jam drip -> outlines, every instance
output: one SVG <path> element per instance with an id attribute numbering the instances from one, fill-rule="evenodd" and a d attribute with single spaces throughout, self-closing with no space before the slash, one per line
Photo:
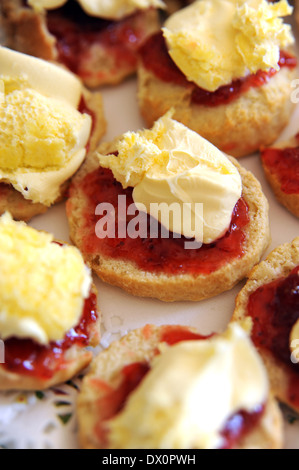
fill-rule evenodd
<path id="1" fill-rule="evenodd" d="M 280 184 L 280 190 L 287 194 L 299 194 L 299 146 L 297 147 L 293 147 L 282 149 L 269 148 L 262 150 L 261 155 L 263 164 L 270 172 L 272 174 L 276 176 Z"/>
<path id="2" fill-rule="evenodd" d="M 130 394 L 139 386 L 144 378 L 151 369 L 149 364 L 145 362 L 135 362 L 124 367 L 121 371 L 121 381 L 119 386 L 114 389 L 105 383 L 101 382 L 97 384 L 102 391 L 105 390 L 102 397 L 98 400 L 97 405 L 101 413 L 101 420 L 97 425 L 95 431 L 99 439 L 107 446 L 109 443 L 109 436 L 105 422 L 113 418 L 122 411 Z M 251 413 L 241 410 L 230 417 L 224 427 L 220 434 L 223 439 L 223 449 L 230 449 L 238 445 L 241 439 L 247 436 L 258 424 L 264 412 L 264 407 L 262 404 Z M 160 342 L 164 342 L 171 346 L 182 341 L 195 340 L 201 340 L 209 338 L 211 336 L 203 336 L 190 331 L 187 327 L 166 326 L 161 328 L 161 333 Z"/>
<path id="3" fill-rule="evenodd" d="M 231 449 L 237 446 L 241 439 L 245 438 L 248 434 L 254 430 L 254 429 L 259 423 L 265 410 L 265 405 L 260 405 L 252 412 L 247 412 L 242 410 L 232 415 L 228 420 L 223 429 L 220 433 L 224 440 L 224 444 L 222 445 L 222 449 Z"/>
<path id="4" fill-rule="evenodd" d="M 90 331 L 91 325 L 97 321 L 97 299 L 95 294 L 91 293 L 88 299 L 86 299 L 82 315 L 79 323 L 76 327 L 71 329 L 65 336 L 63 340 L 52 342 L 47 346 L 40 345 L 31 339 L 10 338 L 4 341 L 5 361 L 1 366 L 10 372 L 36 377 L 43 380 L 50 379 L 58 370 L 63 368 L 67 363 L 64 356 L 65 352 L 74 345 L 81 347 L 85 347 L 89 345 Z"/>
<path id="5" fill-rule="evenodd" d="M 244 229 L 249 222 L 248 206 L 242 198 L 238 201 L 234 209 L 230 226 L 225 235 L 213 243 L 202 246 L 196 249 L 185 249 L 185 237 L 174 238 L 173 234 L 169 232 L 169 238 L 161 238 L 162 228 L 158 223 L 158 233 L 154 236 L 131 238 L 127 236 L 129 223 L 137 216 L 142 226 L 146 228 L 146 234 L 150 236 L 153 219 L 145 213 L 136 211 L 134 216 L 126 215 L 126 209 L 118 212 L 118 195 L 126 196 L 126 207 L 133 204 L 132 193 L 132 188 L 125 189 L 115 180 L 111 171 L 103 168 L 99 168 L 85 177 L 80 184 L 79 188 L 86 202 L 82 215 L 84 222 L 84 233 L 82 233 L 82 249 L 85 253 L 105 255 L 117 259 L 124 259 L 134 262 L 141 269 L 148 271 L 169 273 L 173 274 L 182 273 L 198 274 L 203 273 L 211 273 L 232 260 L 243 256 L 246 237 Z M 101 220 L 101 216 L 95 216 L 95 210 L 97 205 L 104 202 L 112 204 L 115 210 L 115 215 L 111 214 L 114 219 L 106 224 L 113 227 L 113 233 L 105 238 L 98 238 L 95 232 L 96 224 Z M 72 187 L 69 194 L 72 198 Z M 104 214 L 106 221 L 108 216 Z"/>
<path id="6" fill-rule="evenodd" d="M 47 12 L 47 24 L 49 32 L 57 39 L 56 45 L 58 52 L 60 62 L 64 63 L 71 71 L 83 78 L 88 77 L 91 73 L 81 68 L 82 62 L 88 55 L 92 56 L 91 47 L 96 44 L 100 45 L 106 49 L 107 58 L 106 61 L 106 67 L 113 56 L 119 67 L 122 64 L 127 64 L 133 67 L 137 65 L 137 59 L 136 52 L 143 39 L 143 32 L 138 22 L 138 13 L 134 14 L 119 21 L 107 20 L 87 15 L 76 2 L 73 1 L 60 8 Z M 99 68 L 99 63 L 95 65 Z"/>
<path id="7" fill-rule="evenodd" d="M 191 90 L 191 102 L 194 104 L 212 107 L 227 104 L 236 99 L 250 88 L 262 86 L 270 80 L 272 76 L 277 73 L 275 69 L 271 69 L 267 72 L 261 71 L 233 81 L 229 85 L 221 86 L 214 92 L 210 92 L 199 87 L 194 83 L 187 80 L 185 76 L 172 60 L 168 52 L 163 33 L 159 32 L 151 36 L 140 49 L 140 53 L 141 59 L 145 68 L 153 73 L 156 77 L 165 82 L 172 83 Z M 292 68 L 296 67 L 297 63 L 296 58 L 281 50 L 278 66 L 282 67 L 286 66 Z"/>
<path id="8" fill-rule="evenodd" d="M 291 361 L 291 353 L 289 343 L 289 339 L 292 328 L 299 317 L 299 265 L 286 278 L 282 279 L 276 280 L 259 288 L 254 292 L 250 296 L 248 304 L 248 313 L 253 319 L 252 340 L 258 348 L 264 349 L 270 351 L 274 357 L 288 367 L 291 379 L 289 394 L 290 400 L 299 405 L 299 366 Z"/>

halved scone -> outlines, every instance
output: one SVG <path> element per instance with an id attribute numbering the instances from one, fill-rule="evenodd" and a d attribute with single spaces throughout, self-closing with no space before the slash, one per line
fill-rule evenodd
<path id="1" fill-rule="evenodd" d="M 0 219 L 1 294 L 0 323 L 1 354 L 0 369 L 0 390 L 42 390 L 71 379 L 89 364 L 93 356 L 92 350 L 87 346 L 97 346 L 100 338 L 100 314 L 97 304 L 97 292 L 92 280 L 90 271 L 76 248 L 59 241 L 55 241 L 52 235 L 44 232 L 39 232 L 22 222 L 15 222 L 7 212 Z"/>
<path id="2" fill-rule="evenodd" d="M 136 71 L 138 49 L 145 39 L 161 26 L 158 9 L 165 6 L 162 0 L 146 0 L 141 3 L 129 0 L 122 2 L 121 6 L 113 0 L 106 2 L 90 2 L 70 0 L 59 0 L 51 4 L 34 0 L 25 1 L 21 0 L 3 0 L 1 4 L 3 19 L 3 25 L 6 36 L 5 44 L 11 48 L 46 60 L 57 61 L 63 64 L 80 77 L 87 87 L 95 88 L 102 85 L 119 83 Z"/>
<path id="3" fill-rule="evenodd" d="M 233 320 L 241 322 L 248 321 L 251 337 L 263 359 L 267 368 L 273 393 L 278 399 L 287 404 L 295 410 L 299 412 L 299 397 L 298 386 L 299 382 L 298 351 L 299 336 L 296 327 L 299 315 L 298 309 L 299 273 L 299 238 L 297 237 L 290 243 L 283 244 L 272 251 L 265 260 L 255 267 L 250 274 L 247 283 L 237 296 Z"/>
<path id="4" fill-rule="evenodd" d="M 165 301 L 186 300 L 200 300 L 211 297 L 231 288 L 248 274 L 251 269 L 260 259 L 269 242 L 268 203 L 256 178 L 232 158 L 225 155 L 205 140 L 176 121 L 165 116 L 155 124 L 154 129 L 126 134 L 113 142 L 103 143 L 95 153 L 90 155 L 78 174 L 73 178 L 67 202 L 67 213 L 72 241 L 80 250 L 89 266 L 106 282 L 122 288 L 133 295 L 158 298 Z M 191 200 L 195 200 L 194 223 L 199 222 L 199 230 L 194 237 L 182 231 L 181 214 L 184 218 L 185 199 L 187 209 Z M 165 220 L 159 219 L 159 211 L 153 215 L 150 208 L 160 208 L 162 204 L 180 209 L 177 224 L 164 233 Z M 142 205 L 138 212 L 136 205 L 137 183 L 132 180 L 140 178 L 148 205 Z M 206 238 L 190 247 L 187 242 L 201 236 L 200 227 L 201 222 Z M 123 186 L 126 177 L 121 175 L 121 170 L 133 179 Z M 110 170 L 110 163 L 125 168 Z M 152 131 L 157 138 L 147 140 Z M 118 154 L 118 149 L 124 144 L 123 154 Z M 199 214 L 195 211 L 198 202 Z M 157 220 L 157 228 L 152 229 Z M 203 219 L 200 211 L 203 206 Z M 188 213 L 185 220 L 189 222 Z"/>
<path id="5" fill-rule="evenodd" d="M 299 218 L 299 135 L 297 134 L 288 140 L 274 144 L 270 147 L 261 149 L 261 159 L 265 174 L 277 200 L 293 214 Z"/>
<path id="6" fill-rule="evenodd" d="M 94 359 L 88 374 L 84 377 L 77 404 L 79 425 L 79 437 L 81 448 L 132 449 L 170 449 L 225 448 L 243 449 L 250 448 L 279 448 L 282 444 L 282 421 L 280 411 L 275 401 L 267 392 L 268 381 L 264 366 L 243 330 L 235 325 L 230 327 L 223 335 L 202 336 L 193 328 L 177 325 L 147 326 L 132 331 L 119 340 L 114 342 Z M 241 358 L 246 359 L 246 370 Z"/>
<path id="7" fill-rule="evenodd" d="M 36 58 L 1 47 L 0 51 L 1 69 L 0 81 L 2 86 L 1 129 L 0 174 L 0 214 L 8 210 L 14 218 L 28 221 L 32 216 L 45 212 L 47 208 L 64 198 L 71 178 L 81 166 L 87 153 L 95 149 L 106 129 L 106 125 L 101 94 L 97 92 L 93 93 L 84 88 L 78 78 L 61 67 Z"/>

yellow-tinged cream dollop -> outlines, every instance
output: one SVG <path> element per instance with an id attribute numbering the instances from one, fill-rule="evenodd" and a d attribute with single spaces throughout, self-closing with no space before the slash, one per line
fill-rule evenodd
<path id="1" fill-rule="evenodd" d="M 98 155 L 101 165 L 112 170 L 114 177 L 125 187 L 133 187 L 133 199 L 138 209 L 144 209 L 170 231 L 179 234 L 192 238 L 199 242 L 210 243 L 223 235 L 230 225 L 233 209 L 242 192 L 242 182 L 239 172 L 226 156 L 210 143 L 193 131 L 170 117 L 170 112 L 155 122 L 152 129 L 126 133 L 117 145 L 118 155 Z M 165 204 L 170 208 L 180 208 L 171 212 L 161 210 L 161 204 Z M 194 234 L 194 227 L 201 227 L 199 231 Z M 190 210 L 185 210 L 187 205 Z"/>
<path id="2" fill-rule="evenodd" d="M 138 10 L 146 9 L 151 7 L 160 8 L 165 8 L 165 3 L 161 0 L 77 0 L 77 1 L 85 12 L 89 15 L 97 17 L 118 20 L 133 13 Z M 28 4 L 38 11 L 41 11 L 45 9 L 53 9 L 58 8 L 66 4 L 68 0 L 28 0 Z"/>
<path id="3" fill-rule="evenodd" d="M 209 91 L 214 91 L 223 85 L 229 84 L 233 80 L 245 76 L 249 73 L 255 73 L 259 70 L 279 69 L 278 65 L 280 48 L 288 46 L 294 42 L 290 24 L 284 24 L 281 18 L 292 13 L 292 7 L 284 0 L 274 3 L 263 0 L 198 0 L 191 5 L 170 16 L 166 21 L 163 30 L 170 55 L 189 81 L 195 82 L 198 86 Z"/>
<path id="4" fill-rule="evenodd" d="M 85 265 L 80 252 L 73 246 L 61 246 L 53 242 L 53 236 L 43 232 L 39 232 L 22 222 L 14 222 L 7 212 L 0 219 L 0 276 L 1 280 L 0 305 L 0 338 L 5 339 L 10 337 L 29 338 L 43 344 L 62 339 L 67 331 L 77 325 L 83 311 L 84 299 L 88 297 L 91 286 L 91 273 Z"/>
<path id="5" fill-rule="evenodd" d="M 289 338 L 290 350 L 292 354 L 292 358 L 294 363 L 299 363 L 299 320 L 297 320 L 293 326 L 291 330 L 290 336 Z"/>
<path id="6" fill-rule="evenodd" d="M 0 181 L 11 184 L 26 198 L 38 203 L 49 205 L 55 201 L 60 193 L 60 186 L 79 168 L 86 154 L 86 147 L 91 131 L 91 117 L 76 110 L 82 94 L 82 84 L 70 73 L 44 61 L 0 47 L 1 72 L 0 77 Z"/>
<path id="7" fill-rule="evenodd" d="M 268 394 L 268 381 L 265 369 L 259 356 L 244 330 L 236 324 L 231 324 L 225 333 L 207 340 L 187 341 L 162 349 L 161 354 L 155 357 L 151 365 L 151 369 L 136 390 L 132 392 L 123 410 L 109 422 L 109 441 L 111 448 L 145 448 L 167 449 L 198 448 L 202 449 L 219 448 L 223 443 L 220 433 L 229 417 L 241 410 L 251 412 L 266 402 Z"/>

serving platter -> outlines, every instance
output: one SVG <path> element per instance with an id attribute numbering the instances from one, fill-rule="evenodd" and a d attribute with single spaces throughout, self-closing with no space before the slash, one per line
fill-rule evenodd
<path id="1" fill-rule="evenodd" d="M 48 448 L 59 449 L 75 449 L 79 447 L 77 432 L 76 401 L 82 379 L 81 375 L 67 383 L 46 391 L 22 392 L 0 392 L 0 447 L 14 449 L 44 449 Z M 109 345 L 111 341 L 119 338 L 132 329 L 141 327 L 148 323 L 157 325 L 166 324 L 180 324 L 196 327 L 203 334 L 224 331 L 233 313 L 235 299 L 245 280 L 231 290 L 209 300 L 198 302 L 184 302 L 166 303 L 151 299 L 134 297 L 115 287 L 105 284 L 95 277 L 95 283 L 98 289 L 99 305 L 102 314 L 100 346 L 95 350 L 95 354 Z M 135 131 L 145 126 L 139 112 L 137 100 L 137 85 L 136 78 L 132 77 L 119 86 L 101 88 L 107 124 L 107 132 L 102 141 L 108 141 L 128 130 Z M 264 176 L 259 153 L 241 158 L 239 162 L 257 177 L 269 202 L 270 212 L 271 243 L 263 257 L 280 244 L 290 241 L 299 235 L 299 221 L 276 201 Z M 53 233 L 56 238 L 69 242 L 69 232 L 65 209 L 65 201 L 49 209 L 47 213 L 34 218 L 29 224 L 33 227 Z M 285 448 L 299 448 L 299 418 L 291 411 L 283 406 L 285 422 Z M 296 108 L 289 125 L 281 135 L 279 140 L 284 140 L 299 130 L 299 103 Z"/>

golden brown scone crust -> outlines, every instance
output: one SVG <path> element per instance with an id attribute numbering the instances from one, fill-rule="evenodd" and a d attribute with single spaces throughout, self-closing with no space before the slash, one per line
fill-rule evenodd
<path id="1" fill-rule="evenodd" d="M 55 60 L 57 55 L 55 44 L 55 39 L 47 30 L 45 23 L 45 18 L 43 14 L 36 14 L 32 9 L 23 7 L 22 0 L 1 0 L 0 11 L 2 18 L 2 24 L 4 32 L 4 38 L 3 45 L 12 49 L 47 60 Z"/>
<path id="2" fill-rule="evenodd" d="M 21 0 L 1 0 L 2 4 L 3 23 L 3 27 L 5 34 L 5 39 L 4 44 L 8 47 L 30 55 L 53 61 L 58 60 L 58 55 L 55 37 L 48 31 L 46 19 L 46 12 L 42 13 L 38 13 L 28 7 L 24 7 Z M 82 72 L 81 77 L 87 87 L 91 88 L 95 88 L 106 84 L 111 85 L 118 84 L 130 75 L 136 72 L 136 63 L 124 60 L 116 62 L 115 57 L 110 53 L 100 44 L 94 44 L 89 53 L 84 60 L 84 64 L 79 64 L 79 68 Z M 158 12 L 154 9 L 149 9 L 141 12 L 134 20 L 141 41 L 159 29 L 161 25 Z"/>
<path id="3" fill-rule="evenodd" d="M 169 326 L 161 326 L 147 325 L 143 327 L 132 331 L 118 341 L 113 342 L 110 346 L 93 360 L 88 374 L 84 377 L 81 390 L 78 397 L 77 406 L 77 411 L 79 426 L 79 441 L 82 448 L 89 449 L 110 448 L 103 436 L 95 431 L 98 423 L 104 423 L 106 419 L 105 414 L 106 409 L 101 408 L 100 399 L 107 394 L 107 388 L 116 388 L 120 385 L 121 376 L 120 372 L 124 366 L 136 362 L 150 362 L 156 354 L 157 348 L 165 329 L 177 329 L 177 325 Z M 266 411 L 258 427 L 246 437 L 242 439 L 237 448 L 241 449 L 256 448 L 267 448 L 276 449 L 282 447 L 282 420 L 280 411 L 274 399 L 270 397 L 266 406 Z M 191 331 L 197 332 L 192 328 L 185 327 L 179 327 Z"/>
<path id="4" fill-rule="evenodd" d="M 299 26 L 299 2 L 298 0 L 294 0 L 294 8 L 295 6 L 294 15 L 297 27 Z"/>
<path id="5" fill-rule="evenodd" d="M 34 203 L 26 198 L 12 186 L 4 184 L 0 182 L 0 215 L 7 211 L 9 211 L 15 220 L 22 220 L 27 222 L 37 215 L 43 214 L 48 210 L 47 206 L 41 203 Z M 106 131 L 106 121 L 104 115 L 104 111 L 102 97 L 101 93 L 97 92 L 90 93 L 86 88 L 83 93 L 87 106 L 95 115 L 95 124 L 90 141 L 89 151 L 92 152 L 97 148 L 100 140 Z M 59 197 L 54 204 L 61 202 L 65 197 L 70 183 L 70 179 L 61 185 Z"/>
<path id="6" fill-rule="evenodd" d="M 278 247 L 271 252 L 268 257 L 253 269 L 250 274 L 247 282 L 236 298 L 236 305 L 232 320 L 243 323 L 248 318 L 247 313 L 247 306 L 250 295 L 261 286 L 280 278 L 287 277 L 292 270 L 299 264 L 299 236 L 290 243 L 286 243 Z M 276 359 L 271 352 L 261 349 L 260 353 L 263 359 L 267 369 L 273 394 L 277 398 L 299 412 L 299 407 L 295 407 L 288 397 L 289 370 L 287 366 Z"/>
<path id="7" fill-rule="evenodd" d="M 179 85 L 161 81 L 140 63 L 138 70 L 138 102 L 141 113 L 147 125 L 152 126 L 153 122 L 173 107 L 175 112 L 173 117 L 195 131 L 214 144 L 218 148 L 235 157 L 240 157 L 252 153 L 261 147 L 269 145 L 275 141 L 288 123 L 295 105 L 291 101 L 290 96 L 292 91 L 291 82 L 297 75 L 297 70 L 284 67 L 270 79 L 268 83 L 256 88 L 252 87 L 238 98 L 230 103 L 212 107 L 204 106 L 191 103 L 191 89 L 186 89 Z"/>
<path id="8" fill-rule="evenodd" d="M 218 295 L 222 292 L 230 289 L 248 274 L 251 269 L 260 259 L 269 242 L 270 237 L 269 232 L 268 203 L 261 189 L 260 184 L 250 172 L 241 167 L 235 159 L 231 159 L 241 174 L 243 185 L 243 196 L 249 207 L 250 222 L 245 229 L 246 234 L 245 253 L 243 257 L 234 260 L 230 263 L 207 275 L 203 274 L 196 275 L 184 274 L 177 275 L 149 272 L 139 269 L 135 264 L 127 260 L 109 258 L 100 254 L 85 253 L 83 240 L 85 231 L 83 214 L 86 206 L 85 196 L 80 190 L 80 181 L 89 173 L 100 167 L 95 153 L 89 156 L 85 163 L 74 178 L 72 184 L 71 195 L 67 202 L 67 214 L 69 222 L 71 240 L 80 250 L 86 262 L 102 280 L 110 284 L 120 287 L 131 294 L 142 297 L 153 297 L 167 302 L 184 300 L 191 301 L 196 301 Z M 97 150 L 101 153 L 105 154 L 116 149 L 113 143 L 103 143 Z"/>
<path id="9" fill-rule="evenodd" d="M 77 345 L 73 345 L 67 350 L 65 352 L 63 357 L 65 362 L 63 366 L 55 371 L 52 377 L 48 378 L 41 378 L 28 375 L 24 375 L 19 373 L 14 373 L 7 371 L 0 363 L 0 391 L 11 390 L 44 390 L 61 383 L 68 381 L 89 365 L 93 357 L 93 352 Z M 89 328 L 90 342 L 90 346 L 98 346 L 100 339 L 100 321 L 101 317 L 99 309 L 97 322 L 91 324 Z M 93 284 L 92 291 L 97 296 L 97 290 Z"/>
<path id="10" fill-rule="evenodd" d="M 262 163 L 265 175 L 272 189 L 277 200 L 293 214 L 299 218 L 299 193 L 288 194 L 281 190 L 281 184 L 277 175 L 271 172 L 271 168 L 267 166 L 262 158 Z M 294 136 L 287 141 L 281 142 L 277 144 L 271 146 L 271 148 L 281 149 L 286 148 L 297 147 L 299 144 L 298 140 Z"/>

